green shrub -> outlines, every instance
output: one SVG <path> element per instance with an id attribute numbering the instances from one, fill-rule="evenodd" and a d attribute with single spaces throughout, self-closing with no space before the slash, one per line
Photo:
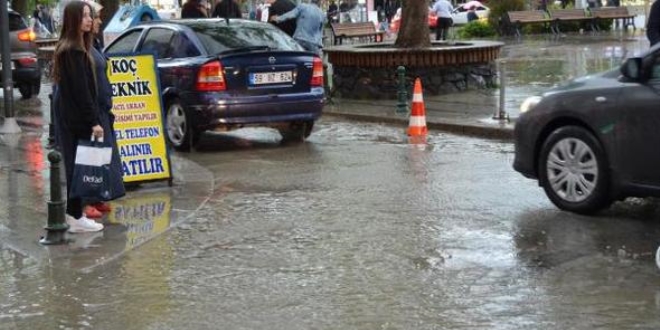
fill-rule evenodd
<path id="1" fill-rule="evenodd" d="M 596 24 L 599 30 L 602 31 L 608 31 L 612 29 L 613 22 L 614 21 L 610 19 L 604 20 L 606 19 L 598 19 Z"/>
<path id="2" fill-rule="evenodd" d="M 542 34 L 546 34 L 550 33 L 550 23 L 527 23 L 529 24 L 524 24 L 521 29 L 521 33 L 525 35 Z"/>
<path id="3" fill-rule="evenodd" d="M 486 21 L 477 20 L 468 23 L 457 30 L 457 33 L 460 39 L 480 38 L 491 37 L 496 35 L 497 33 L 490 23 Z"/>

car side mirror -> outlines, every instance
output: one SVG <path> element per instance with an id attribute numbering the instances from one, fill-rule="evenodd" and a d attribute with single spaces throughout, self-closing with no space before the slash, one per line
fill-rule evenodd
<path id="1" fill-rule="evenodd" d="M 642 69 L 641 71 L 642 63 L 641 58 L 635 57 L 627 58 L 621 66 L 620 71 L 623 76 L 631 80 L 635 81 L 639 81 L 643 80 L 642 77 Z"/>

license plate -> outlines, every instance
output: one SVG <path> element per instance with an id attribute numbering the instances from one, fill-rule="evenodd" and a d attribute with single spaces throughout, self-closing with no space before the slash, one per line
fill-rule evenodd
<path id="1" fill-rule="evenodd" d="M 249 79 L 251 85 L 274 84 L 281 83 L 288 83 L 293 81 L 293 76 L 292 71 L 279 71 L 277 72 L 251 73 L 250 72 Z"/>

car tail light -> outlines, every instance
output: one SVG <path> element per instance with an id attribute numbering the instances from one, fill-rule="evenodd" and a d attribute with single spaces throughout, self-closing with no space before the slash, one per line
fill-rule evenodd
<path id="1" fill-rule="evenodd" d="M 20 58 L 17 60 L 22 67 L 31 67 L 35 66 L 37 62 L 37 58 L 35 57 L 23 57 L 25 58 Z"/>
<path id="2" fill-rule="evenodd" d="M 31 29 L 27 29 L 17 33 L 18 40 L 28 42 L 32 42 L 36 40 L 36 35 Z"/>
<path id="3" fill-rule="evenodd" d="M 199 91 L 222 91 L 226 90 L 226 84 L 224 76 L 222 64 L 218 61 L 214 61 L 204 64 L 200 69 L 197 78 L 196 89 Z"/>
<path id="4" fill-rule="evenodd" d="M 322 60 L 318 57 L 314 57 L 313 61 L 312 76 L 310 83 L 311 87 L 323 87 L 324 82 L 323 79 L 324 72 L 323 71 L 323 65 Z"/>

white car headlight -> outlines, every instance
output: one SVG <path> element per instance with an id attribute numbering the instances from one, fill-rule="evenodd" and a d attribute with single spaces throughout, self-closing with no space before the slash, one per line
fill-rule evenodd
<path id="1" fill-rule="evenodd" d="M 523 113 L 527 112 L 532 109 L 542 100 L 542 96 L 531 96 L 533 97 L 529 97 L 521 104 L 520 108 L 520 112 Z"/>

